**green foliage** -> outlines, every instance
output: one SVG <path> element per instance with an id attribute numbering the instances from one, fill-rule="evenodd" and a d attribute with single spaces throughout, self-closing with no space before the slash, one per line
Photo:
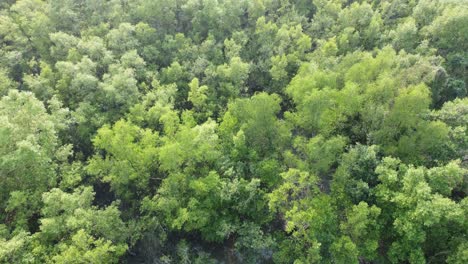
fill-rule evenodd
<path id="1" fill-rule="evenodd" d="M 468 141 L 467 60 L 468 13 L 465 0 L 396 0 L 392 1 L 298 0 L 2 0 L 0 10 L 0 263 L 467 263 L 468 227 Z"/>
<path id="2" fill-rule="evenodd" d="M 20 231 L 5 242 L 4 237 L 0 253 L 0 260 L 6 262 L 11 261 L 26 262 L 37 261 L 45 263 L 81 263 L 98 262 L 115 263 L 125 252 L 127 248 L 125 241 L 128 235 L 127 228 L 120 218 L 120 212 L 114 204 L 104 209 L 100 209 L 92 205 L 94 194 L 90 187 L 83 187 L 70 194 L 55 188 L 48 192 L 43 193 L 42 198 L 43 206 L 41 214 L 39 231 L 32 235 L 28 235 L 25 231 Z"/>
<path id="3" fill-rule="evenodd" d="M 112 242 L 94 238 L 86 234 L 84 230 L 79 230 L 71 239 L 72 241 L 70 245 L 63 245 L 60 249 L 60 254 L 53 257 L 53 263 L 95 263 L 99 262 L 108 263 L 118 263 L 118 257 L 122 255 L 126 250 L 126 246 L 121 245 L 119 246 L 112 245 Z"/>
<path id="4" fill-rule="evenodd" d="M 356 145 L 343 155 L 339 165 L 333 176 L 331 187 L 332 193 L 336 200 L 337 206 L 344 209 L 352 204 L 357 204 L 361 201 L 371 202 L 374 200 L 372 190 L 378 183 L 378 178 L 374 171 L 379 163 L 379 152 L 376 146 L 370 146 Z"/>
<path id="5" fill-rule="evenodd" d="M 135 200 L 143 194 L 149 191 L 149 184 L 157 165 L 158 154 L 156 145 L 159 139 L 157 134 L 148 129 L 142 129 L 128 122 L 121 120 L 114 124 L 113 128 L 106 126 L 100 128 L 93 142 L 96 148 L 104 151 L 104 155 L 96 155 L 90 161 L 87 170 L 92 174 L 101 177 L 104 182 L 109 182 L 112 188 L 118 195 L 122 199 L 129 202 Z"/>
<path id="6" fill-rule="evenodd" d="M 0 139 L 0 186 L 1 194 L 0 205 L 1 211 L 6 210 L 7 214 L 2 214 L 2 219 L 8 219 L 19 227 L 27 228 L 28 219 L 39 209 L 39 205 L 36 201 L 47 189 L 56 185 L 58 176 L 57 170 L 60 165 L 66 162 L 71 152 L 71 146 L 62 144 L 57 135 L 60 131 L 67 127 L 67 121 L 68 109 L 61 109 L 61 103 L 54 98 L 49 104 L 49 109 L 45 108 L 43 103 L 35 98 L 31 92 L 20 92 L 16 90 L 10 90 L 8 94 L 0 99 Z M 26 202 L 31 199 L 31 204 Z"/>
<path id="7" fill-rule="evenodd" d="M 75 190 L 73 194 L 66 193 L 58 189 L 53 189 L 49 192 L 43 194 L 44 206 L 41 211 L 42 216 L 39 236 L 41 239 L 52 240 L 68 236 L 71 232 L 82 232 L 81 229 L 85 229 L 88 232 L 97 236 L 101 236 L 117 243 L 123 242 L 127 236 L 125 224 L 119 219 L 120 213 L 115 204 L 101 210 L 92 205 L 94 194 L 89 186 Z"/>
<path id="8" fill-rule="evenodd" d="M 230 104 L 221 124 L 220 133 L 227 137 L 239 134 L 241 131 L 247 145 L 261 157 L 270 155 L 282 148 L 288 137 L 288 132 L 287 127 L 282 120 L 278 120 L 276 115 L 280 109 L 280 98 L 276 95 L 269 95 L 265 93 L 260 93 L 248 99 L 240 99 Z"/>
<path id="9" fill-rule="evenodd" d="M 398 160 L 386 157 L 376 170 L 379 175 L 380 184 L 376 187 L 377 202 L 382 203 L 382 208 L 386 215 L 385 218 L 392 223 L 395 233 L 394 241 L 390 244 L 389 255 L 391 262 L 409 261 L 415 263 L 425 261 L 425 253 L 432 258 L 440 258 L 439 251 L 446 250 L 455 250 L 460 240 L 450 234 L 461 232 L 465 233 L 466 219 L 463 202 L 457 202 L 447 197 L 454 187 L 461 184 L 462 175 L 466 175 L 466 171 L 453 163 L 446 166 L 429 169 L 402 165 Z M 436 180 L 441 177 L 448 178 L 445 186 L 439 186 L 440 182 Z M 432 239 L 436 237 L 442 240 Z M 445 241 L 442 245 L 441 241 Z"/>
<path id="10" fill-rule="evenodd" d="M 358 252 L 358 256 L 368 260 L 372 260 L 376 258 L 379 245 L 378 245 L 380 236 L 379 232 L 381 227 L 378 222 L 378 217 L 381 213 L 381 209 L 375 206 L 369 206 L 364 202 L 360 202 L 359 204 L 352 207 L 347 214 L 347 221 L 341 224 L 340 227 L 343 233 L 349 237 Z M 345 248 L 353 246 L 347 245 Z M 345 243 L 349 244 L 349 241 Z"/>
<path id="11" fill-rule="evenodd" d="M 32 260 L 31 252 L 27 252 L 27 246 L 30 242 L 30 238 L 27 232 L 22 231 L 15 235 L 9 239 L 7 234 L 6 239 L 4 236 L 6 231 L 4 226 L 0 226 L 2 233 L 0 239 L 0 261 L 3 263 L 16 262 L 20 262 L 24 260 Z"/>

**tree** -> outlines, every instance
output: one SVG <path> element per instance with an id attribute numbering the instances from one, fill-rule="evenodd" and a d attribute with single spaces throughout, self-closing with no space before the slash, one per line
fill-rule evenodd
<path id="1" fill-rule="evenodd" d="M 159 141 L 158 134 L 148 129 L 142 129 L 128 121 L 120 120 L 112 126 L 104 126 L 98 130 L 97 135 L 93 141 L 95 148 L 104 152 L 100 155 L 96 154 L 90 161 L 87 169 L 90 173 L 99 177 L 104 182 L 109 182 L 113 191 L 126 203 L 133 206 L 139 206 L 133 202 L 140 200 L 140 199 L 151 192 L 151 188 L 150 184 L 155 182 L 158 155 L 158 151 L 156 147 Z"/>
<path id="2" fill-rule="evenodd" d="M 467 263 L 468 166 L 467 54 L 468 10 L 462 1 L 434 0 L 172 0 L 1 0 L 0 9 L 0 263 L 375 263 Z"/>
<path id="3" fill-rule="evenodd" d="M 282 237 L 280 244 L 280 249 L 275 256 L 275 260 L 279 263 L 286 263 L 292 260 L 299 263 L 318 263 L 328 258 L 330 254 L 329 248 L 337 231 L 337 220 L 331 200 L 328 195 L 319 193 L 317 177 L 306 172 L 300 171 L 296 169 L 290 169 L 286 172 L 281 174 L 283 180 L 282 184 L 269 195 L 269 206 L 272 211 L 280 213 L 284 221 L 284 228 L 289 237 Z"/>
<path id="4" fill-rule="evenodd" d="M 341 157 L 340 164 L 334 173 L 331 185 L 331 192 L 336 202 L 336 206 L 341 209 L 344 210 L 352 205 L 356 205 L 363 201 L 369 203 L 374 203 L 375 200 L 373 190 L 378 183 L 378 178 L 375 172 L 376 167 L 380 163 L 379 156 L 379 150 L 377 146 L 373 146 L 355 145 L 346 153 Z"/>
<path id="5" fill-rule="evenodd" d="M 33 249 L 37 259 L 52 260 L 55 262 L 64 263 L 70 261 L 95 261 L 102 257 L 104 261 L 115 262 L 119 256 L 123 255 L 127 248 L 125 241 L 128 236 L 127 228 L 120 218 L 120 212 L 117 208 L 117 204 L 112 204 L 104 209 L 100 209 L 92 205 L 95 194 L 90 187 L 77 188 L 73 193 L 66 193 L 58 189 L 54 189 L 42 195 L 44 206 L 41 211 L 42 215 L 40 228 L 40 232 L 33 235 L 33 239 L 37 241 L 38 248 Z M 79 254 L 81 260 L 73 259 Z"/>
<path id="6" fill-rule="evenodd" d="M 188 100 L 192 103 L 195 114 L 196 115 L 198 116 L 197 120 L 204 120 L 212 115 L 212 110 L 209 109 L 213 107 L 208 106 L 208 101 L 207 103 L 208 95 L 207 97 L 208 87 L 205 85 L 200 86 L 198 78 L 194 78 L 190 83 L 189 85 L 190 89 L 188 96 Z"/>
<path id="7" fill-rule="evenodd" d="M 271 95 L 264 93 L 260 93 L 248 99 L 239 99 L 230 104 L 221 124 L 221 132 L 223 136 L 230 137 L 237 134 L 241 131 L 245 135 L 246 144 L 256 152 L 259 157 L 264 157 L 276 152 L 276 150 L 281 149 L 288 137 L 288 131 L 286 125 L 280 120 L 276 116 L 280 109 L 280 98 L 276 95 Z M 232 140 L 229 138 L 226 140 Z"/>
<path id="8" fill-rule="evenodd" d="M 353 260 L 357 263 L 358 259 L 373 260 L 377 258 L 377 252 L 379 245 L 381 227 L 378 218 L 382 210 L 374 205 L 370 207 L 366 202 L 361 202 L 357 205 L 353 205 L 347 213 L 347 220 L 340 225 L 340 228 L 344 236 L 335 242 L 331 247 L 336 249 L 336 253 L 332 253 L 332 255 L 338 255 L 347 256 L 348 259 Z M 343 247 L 351 252 L 342 254 Z M 355 255 L 349 258 L 350 253 Z M 342 261 L 347 259 L 345 257 Z"/>
<path id="9" fill-rule="evenodd" d="M 10 90 L 7 96 L 2 97 L 0 101 L 0 117 L 2 125 L 0 129 L 0 161 L 1 201 L 0 206 L 1 210 L 6 210 L 7 214 L 2 215 L 2 221 L 7 221 L 15 226 L 28 230 L 28 220 L 34 214 L 38 212 L 39 206 L 37 201 L 41 193 L 52 187 L 56 186 L 58 178 L 57 170 L 59 166 L 67 162 L 67 158 L 71 155 L 71 145 L 63 145 L 57 134 L 67 128 L 68 122 L 66 121 L 69 110 L 61 108 L 61 104 L 55 98 L 49 102 L 48 109 L 29 92 L 20 92 L 16 90 Z M 32 200 L 31 204 L 27 205 L 27 200 Z"/>
<path id="10" fill-rule="evenodd" d="M 391 240 L 388 256 L 392 262 L 407 261 L 414 263 L 424 262 L 428 259 L 437 259 L 444 258 L 457 248 L 462 241 L 451 235 L 452 231 L 464 233 L 466 223 L 463 202 L 457 202 L 450 199 L 451 190 L 460 184 L 466 172 L 455 163 L 448 164 L 447 166 L 428 169 L 421 167 L 417 168 L 401 164 L 399 160 L 391 158 L 384 158 L 382 164 L 377 167 L 376 171 L 381 182 L 376 188 L 377 200 L 385 214 L 384 218 L 394 229 L 395 233 L 385 240 Z M 437 186 L 441 183 L 436 180 L 440 177 L 447 177 L 449 185 Z"/>

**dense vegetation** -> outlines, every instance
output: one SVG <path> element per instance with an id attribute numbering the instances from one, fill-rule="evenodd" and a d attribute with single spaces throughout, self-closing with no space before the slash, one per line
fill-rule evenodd
<path id="1" fill-rule="evenodd" d="M 468 72 L 468 4 L 462 0 L 67 0 L 1 0 L 0 13 L 0 263 L 388 263 L 468 263 Z"/>

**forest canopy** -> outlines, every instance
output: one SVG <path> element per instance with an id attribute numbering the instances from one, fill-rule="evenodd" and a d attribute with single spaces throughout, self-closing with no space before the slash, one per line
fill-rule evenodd
<path id="1" fill-rule="evenodd" d="M 297 264 L 432 263 L 468 264 L 468 3 L 464 0 L 64 0 L 1 0 L 0 5 L 0 263 L 293 263 Z"/>

